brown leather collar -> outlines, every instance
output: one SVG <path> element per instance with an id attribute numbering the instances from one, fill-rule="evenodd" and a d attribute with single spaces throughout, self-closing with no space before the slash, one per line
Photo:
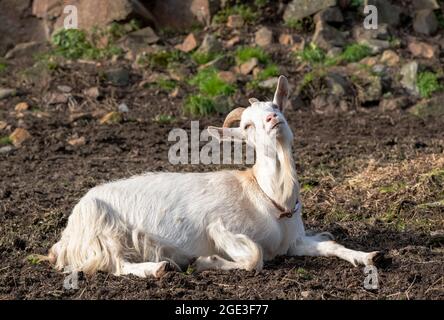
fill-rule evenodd
<path id="1" fill-rule="evenodd" d="M 285 218 L 283 217 L 291 218 L 298 210 L 300 206 L 299 203 L 299 199 L 296 200 L 296 203 L 294 209 L 290 210 L 287 209 L 280 205 L 274 200 L 266 194 L 260 186 L 254 174 L 253 173 L 253 178 L 259 189 L 262 193 L 276 208 L 280 213 L 278 216 L 278 219 Z"/>

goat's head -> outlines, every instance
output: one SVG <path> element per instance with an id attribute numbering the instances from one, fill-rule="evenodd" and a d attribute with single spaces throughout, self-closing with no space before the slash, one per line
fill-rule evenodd
<path id="1" fill-rule="evenodd" d="M 239 107 L 230 112 L 227 116 L 222 127 L 209 127 L 208 129 L 210 134 L 216 137 L 220 140 L 245 141 L 249 144 L 258 147 L 258 143 L 267 144 L 272 141 L 277 141 L 283 144 L 291 144 L 293 140 L 293 134 L 283 114 L 283 109 L 288 99 L 288 82 L 285 76 L 280 76 L 274 97 L 273 102 L 261 102 L 254 98 L 248 99 L 251 105 L 246 108 Z M 232 125 L 240 120 L 239 127 L 232 127 Z"/>

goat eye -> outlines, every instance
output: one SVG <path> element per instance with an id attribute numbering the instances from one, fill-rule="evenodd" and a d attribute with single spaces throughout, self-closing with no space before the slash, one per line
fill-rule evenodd
<path id="1" fill-rule="evenodd" d="M 247 123 L 244 127 L 244 131 L 245 130 L 249 129 L 252 125 L 250 122 L 248 125 Z"/>

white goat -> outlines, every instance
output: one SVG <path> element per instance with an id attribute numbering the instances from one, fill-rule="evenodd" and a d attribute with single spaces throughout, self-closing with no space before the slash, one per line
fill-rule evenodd
<path id="1" fill-rule="evenodd" d="M 281 111 L 288 98 L 288 83 L 286 77 L 280 76 L 273 102 L 260 102 L 256 99 L 250 99 L 251 106 L 247 108 L 237 108 L 228 115 L 222 128 L 209 127 L 210 134 L 226 139 L 243 140 L 256 147 L 256 163 L 252 168 L 244 171 L 224 171 L 208 173 L 149 173 L 95 187 L 88 192 L 75 207 L 60 240 L 50 250 L 48 258 L 59 269 L 75 270 L 90 273 L 100 270 L 119 275 L 133 274 L 142 277 L 151 276 L 159 277 L 172 268 L 183 268 L 192 263 L 196 271 L 211 269 L 230 269 L 261 270 L 264 261 L 270 260 L 279 255 L 302 256 L 336 256 L 356 265 L 360 264 L 367 265 L 372 264 L 377 252 L 367 253 L 348 249 L 333 241 L 331 234 L 326 232 L 310 236 L 306 234 L 301 217 L 301 206 L 298 183 L 292 155 L 293 135 Z M 276 152 L 271 157 L 259 143 L 266 144 Z M 240 127 L 231 128 L 232 123 L 240 120 Z"/>

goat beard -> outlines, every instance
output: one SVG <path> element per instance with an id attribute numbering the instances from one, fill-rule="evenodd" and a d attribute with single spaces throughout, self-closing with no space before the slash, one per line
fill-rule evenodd
<path id="1" fill-rule="evenodd" d="M 280 187 L 280 199 L 275 199 L 284 204 L 289 210 L 288 206 L 292 206 L 295 204 L 298 197 L 298 182 L 294 162 L 292 155 L 292 150 L 291 146 L 283 146 L 279 143 L 277 146 L 277 155 L 280 167 L 278 180 L 278 184 Z"/>

